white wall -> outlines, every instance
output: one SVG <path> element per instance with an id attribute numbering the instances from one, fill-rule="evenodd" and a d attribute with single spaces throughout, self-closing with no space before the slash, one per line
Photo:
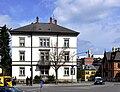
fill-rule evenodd
<path id="1" fill-rule="evenodd" d="M 30 62 L 19 62 L 19 55 L 19 51 L 21 50 L 25 51 L 25 61 L 31 61 L 31 37 L 29 35 L 25 36 L 21 35 L 17 36 L 19 35 L 12 35 L 12 61 L 18 61 L 18 62 L 12 62 L 13 65 L 16 64 L 30 64 Z M 65 37 L 67 36 L 61 37 L 62 36 L 58 37 L 58 47 L 63 47 L 64 45 L 64 38 L 69 38 L 69 47 L 71 48 L 67 48 L 66 51 L 70 51 L 71 60 L 70 61 L 68 64 L 70 65 L 74 64 L 72 65 L 76 65 L 76 55 L 75 55 L 77 52 L 76 53 L 77 49 L 76 51 L 77 47 L 77 38 L 75 37 L 68 37 L 70 36 Z M 39 47 L 39 37 L 50 37 L 50 47 L 52 46 L 56 46 L 56 42 L 57 40 L 56 36 L 35 36 L 33 35 L 32 39 L 33 43 L 32 44 L 33 47 L 32 52 L 33 50 L 32 55 L 33 56 L 32 59 L 33 61 L 37 61 L 32 63 L 35 64 L 37 64 L 38 59 L 39 61 L 39 53 L 40 55 L 39 49 L 47 49 L 45 48 L 43 48 Z M 28 75 L 30 78 L 31 73 L 30 70 L 30 66 L 25 66 L 25 75 L 27 76 L 21 77 L 19 75 L 19 66 L 14 66 L 12 68 L 12 72 L 13 76 L 15 76 L 19 79 L 23 79 L 27 77 Z M 76 79 L 76 74 L 72 76 L 71 73 L 70 76 L 65 77 L 64 74 L 64 66 L 62 67 L 60 67 L 58 71 L 58 79 L 72 79 L 70 78 Z M 25 48 L 23 47 L 19 47 L 19 37 L 25 37 Z M 39 71 L 35 71 L 36 67 L 37 66 L 33 66 L 33 79 L 35 75 L 39 75 L 40 73 Z M 53 68 L 50 68 L 49 73 L 51 75 L 53 75 L 54 74 L 55 76 L 55 72 Z M 72 66 L 68 66 L 69 68 L 70 69 L 71 67 Z M 49 49 L 50 49 L 52 48 L 47 48 Z M 63 49 L 59 50 L 60 51 Z M 71 71 L 69 71 L 69 72 L 70 73 Z"/>

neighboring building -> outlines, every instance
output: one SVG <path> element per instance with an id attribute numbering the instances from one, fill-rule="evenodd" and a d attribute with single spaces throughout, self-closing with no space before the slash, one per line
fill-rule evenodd
<path id="1" fill-rule="evenodd" d="M 77 64 L 78 70 L 82 69 L 82 65 L 93 64 L 93 58 L 88 57 L 84 57 L 82 58 L 77 58 Z"/>
<path id="2" fill-rule="evenodd" d="M 86 65 L 91 64 L 92 65 L 94 60 L 92 59 L 94 58 L 87 57 L 89 58 L 84 58 L 84 64 Z"/>
<path id="3" fill-rule="evenodd" d="M 82 78 L 82 80 L 86 81 L 93 80 L 96 73 L 96 68 L 92 65 L 94 60 L 92 57 L 83 57 L 85 58 L 77 59 L 77 64 L 78 68 L 77 66 L 78 72 L 78 77 L 77 75 L 78 79 L 81 78 Z"/>
<path id="4" fill-rule="evenodd" d="M 55 76 L 55 71 L 52 67 L 51 61 L 50 58 L 51 54 L 49 53 L 54 53 L 54 51 L 57 51 L 57 56 L 58 54 L 59 56 L 60 52 L 64 50 L 64 55 L 63 62 L 66 61 L 63 66 L 61 66 L 58 70 L 58 80 L 61 81 L 77 81 L 76 77 L 77 73 L 76 60 L 76 55 L 73 55 L 73 53 L 76 54 L 77 52 L 77 36 L 79 33 L 64 27 L 57 25 L 57 20 L 55 20 L 54 24 L 52 18 L 50 18 L 50 23 L 39 23 L 38 16 L 36 19 L 36 23 L 32 23 L 28 25 L 15 29 L 10 31 L 12 38 L 12 74 L 13 78 L 15 75 L 16 77 L 19 81 L 25 81 L 25 80 L 27 76 L 30 77 L 32 76 L 34 80 L 35 75 L 42 76 L 45 80 L 48 76 L 53 75 Z M 61 64 L 60 62 L 59 66 Z"/>
<path id="5" fill-rule="evenodd" d="M 90 81 L 92 80 L 93 81 L 96 73 L 96 69 L 93 65 L 89 64 L 87 65 L 83 65 L 83 69 L 81 70 L 82 74 L 82 78 L 81 76 L 82 80 L 87 81 L 91 80 Z"/>
<path id="6" fill-rule="evenodd" d="M 106 52 L 105 51 L 103 60 L 102 65 L 102 78 L 103 76 L 106 80 L 111 81 L 120 81 L 120 49 L 116 50 L 118 49 L 113 49 L 113 51 L 111 52 Z"/>
<path id="7" fill-rule="evenodd" d="M 91 50 L 88 50 L 89 53 L 88 56 L 79 56 L 77 59 L 77 67 L 78 71 L 77 75 L 78 73 L 77 77 L 79 80 L 82 76 L 83 80 L 88 81 L 89 80 L 93 80 L 95 76 L 102 76 L 101 66 L 104 55 L 93 55 L 91 54 Z M 84 66 L 86 66 L 87 64 L 88 66 L 91 65 L 94 67 L 91 71 L 90 69 L 85 70 Z M 86 72 L 89 72 L 89 74 L 84 73 Z M 91 74 L 92 72 L 92 76 Z M 93 74 L 94 73 L 96 74 Z"/>
<path id="8" fill-rule="evenodd" d="M 95 66 L 96 70 L 96 75 L 94 76 L 100 76 L 101 78 L 102 74 L 101 67 L 104 55 L 93 55 L 93 60 L 94 58 L 93 65 Z"/>

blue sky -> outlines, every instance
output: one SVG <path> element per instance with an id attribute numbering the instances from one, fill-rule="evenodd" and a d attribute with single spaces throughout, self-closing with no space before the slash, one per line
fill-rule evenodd
<path id="1" fill-rule="evenodd" d="M 38 16 L 40 22 L 49 22 L 49 18 L 54 16 L 58 21 L 58 24 L 62 26 L 67 27 L 76 31 L 80 32 L 80 34 L 78 37 L 78 52 L 83 52 L 89 50 L 87 49 L 91 49 L 93 54 L 103 54 L 105 50 L 107 51 L 111 51 L 112 47 L 120 47 L 120 0 L 0 0 L 0 26 L 7 24 L 8 27 L 13 29 L 30 23 L 35 21 L 36 16 Z"/>

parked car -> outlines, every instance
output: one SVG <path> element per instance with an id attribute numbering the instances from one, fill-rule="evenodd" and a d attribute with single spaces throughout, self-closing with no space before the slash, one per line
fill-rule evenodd
<path id="1" fill-rule="evenodd" d="M 7 86 L 0 86 L 0 92 L 25 92 L 20 89 L 15 87 Z"/>
<path id="2" fill-rule="evenodd" d="M 100 84 L 103 85 L 105 84 L 105 80 L 104 82 L 103 78 L 99 77 L 95 77 L 95 80 L 94 85 Z"/>

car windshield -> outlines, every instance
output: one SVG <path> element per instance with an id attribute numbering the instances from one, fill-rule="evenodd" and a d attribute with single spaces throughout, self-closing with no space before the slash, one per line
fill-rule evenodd
<path id="1" fill-rule="evenodd" d="M 100 81 L 102 80 L 102 78 L 98 78 L 95 80 Z"/>

